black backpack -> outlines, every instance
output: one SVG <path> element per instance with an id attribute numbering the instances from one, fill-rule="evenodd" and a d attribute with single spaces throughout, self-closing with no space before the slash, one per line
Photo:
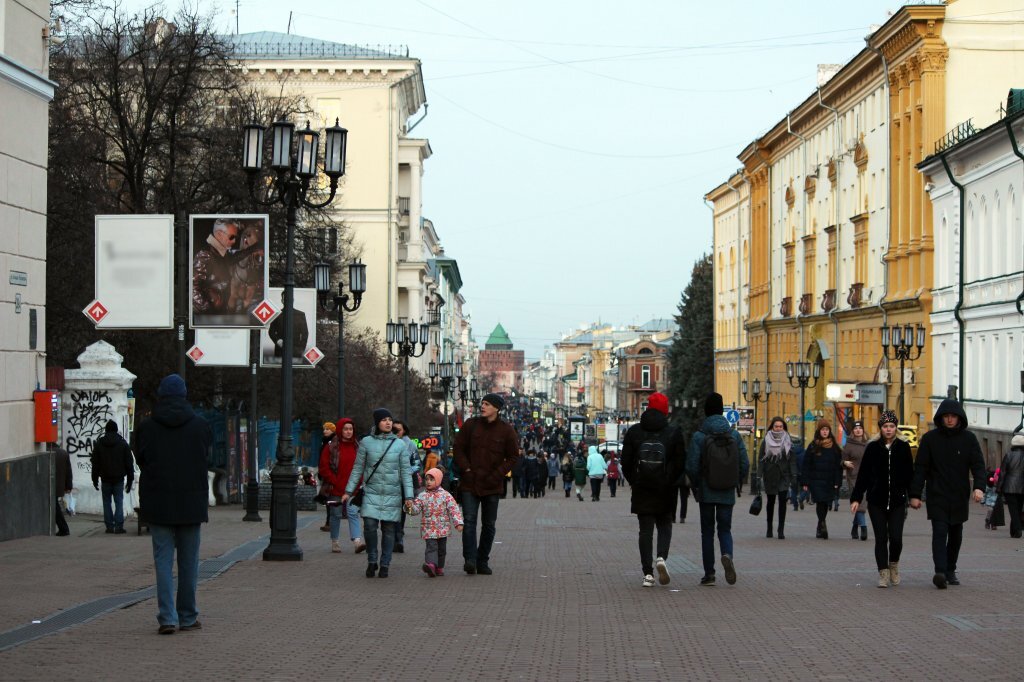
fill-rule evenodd
<path id="1" fill-rule="evenodd" d="M 738 445 L 731 431 L 723 433 L 705 434 L 702 446 L 701 465 L 702 479 L 711 490 L 726 490 L 735 489 L 739 482 L 739 450 Z"/>
<path id="2" fill-rule="evenodd" d="M 667 463 L 667 455 L 665 446 L 658 434 L 644 433 L 648 436 L 638 446 L 635 486 L 649 488 L 660 488 L 667 485 L 668 468 Z"/>

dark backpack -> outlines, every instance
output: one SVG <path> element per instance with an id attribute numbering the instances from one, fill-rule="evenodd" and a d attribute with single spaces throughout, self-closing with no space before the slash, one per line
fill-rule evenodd
<path id="1" fill-rule="evenodd" d="M 639 444 L 637 456 L 637 467 L 635 485 L 639 487 L 650 488 L 660 488 L 666 486 L 668 473 L 666 447 L 657 434 L 650 434 Z"/>
<path id="2" fill-rule="evenodd" d="M 739 450 L 738 445 L 731 431 L 723 433 L 705 434 L 702 446 L 701 465 L 702 479 L 711 490 L 726 490 L 735 489 L 739 482 Z"/>

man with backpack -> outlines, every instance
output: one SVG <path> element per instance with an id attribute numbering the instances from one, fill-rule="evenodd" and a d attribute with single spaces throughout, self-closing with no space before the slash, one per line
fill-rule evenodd
<path id="1" fill-rule="evenodd" d="M 639 546 L 644 587 L 654 587 L 654 574 L 657 570 L 659 584 L 666 585 L 671 581 L 666 562 L 670 547 L 677 491 L 683 476 L 685 461 L 685 440 L 677 427 L 670 426 L 668 420 L 668 398 L 662 393 L 652 393 L 648 399 L 648 407 L 642 415 L 639 423 L 631 426 L 624 437 L 621 458 L 621 471 L 631 487 L 631 513 L 637 515 L 639 526 Z M 653 538 L 655 525 L 658 531 L 656 559 L 653 553 Z"/>
<path id="2" fill-rule="evenodd" d="M 737 484 L 748 474 L 749 462 L 744 442 L 737 431 L 733 429 L 723 415 L 723 400 L 720 394 L 712 393 L 706 398 L 704 408 L 706 417 L 700 428 L 692 437 L 686 457 L 686 472 L 691 481 L 695 497 L 699 503 L 700 511 L 704 575 L 700 582 L 701 586 L 713 586 L 715 582 L 714 540 L 716 525 L 720 545 L 721 559 L 727 583 L 731 585 L 737 581 L 733 558 L 733 540 L 731 532 L 732 511 L 736 501 Z"/>

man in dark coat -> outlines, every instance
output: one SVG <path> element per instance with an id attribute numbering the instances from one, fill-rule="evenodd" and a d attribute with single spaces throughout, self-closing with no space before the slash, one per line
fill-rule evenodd
<path id="1" fill-rule="evenodd" d="M 668 425 L 668 398 L 662 393 L 653 393 L 648 399 L 648 407 L 641 416 L 640 422 L 631 426 L 624 437 L 621 455 L 621 470 L 631 488 L 631 513 L 637 515 L 639 526 L 639 546 L 644 587 L 654 587 L 654 570 L 658 571 L 658 582 L 664 586 L 671 581 L 665 561 L 669 555 L 676 498 L 685 466 L 685 440 L 677 427 Z M 665 475 L 656 483 L 652 483 L 648 475 L 640 473 L 642 456 L 641 449 L 650 450 L 650 442 L 657 440 L 664 452 Z M 653 556 L 653 538 L 655 525 L 658 531 L 657 558 Z"/>
<path id="2" fill-rule="evenodd" d="M 159 634 L 173 634 L 176 629 L 184 631 L 201 629 L 196 601 L 201 523 L 208 521 L 208 451 L 212 443 L 212 431 L 208 423 L 196 414 L 186 400 L 186 384 L 178 374 L 170 374 L 162 380 L 158 389 L 159 398 L 151 418 L 142 423 L 137 430 L 137 460 L 141 471 L 140 484 L 141 515 L 150 527 L 157 584 Z M 176 600 L 174 590 L 173 564 L 177 550 L 178 582 Z"/>
<path id="3" fill-rule="evenodd" d="M 971 488 L 968 476 L 973 476 L 974 502 L 981 502 L 986 484 L 985 464 L 977 438 L 968 428 L 968 422 L 965 412 L 958 401 L 948 398 L 942 401 L 934 416 L 934 428 L 921 438 L 915 463 L 914 477 L 910 489 L 910 505 L 915 509 L 921 508 L 922 494 L 927 484 L 927 515 L 932 524 L 932 548 L 935 573 L 932 581 L 938 589 L 946 589 L 946 585 L 959 585 L 956 568 L 962 542 L 963 526 L 968 519 Z"/>
<path id="4" fill-rule="evenodd" d="M 108 419 L 105 428 L 105 434 L 96 441 L 91 456 L 92 482 L 96 490 L 101 490 L 106 533 L 124 534 L 123 495 L 131 490 L 134 480 L 133 456 L 130 446 L 119 434 L 116 422 Z"/>
<path id="5" fill-rule="evenodd" d="M 464 571 L 468 574 L 492 575 L 489 556 L 496 533 L 496 522 L 499 499 L 504 487 L 504 478 L 512 469 L 519 457 L 519 438 L 514 428 L 499 418 L 498 414 L 504 405 L 504 400 L 497 394 L 489 393 L 481 399 L 481 416 L 467 420 L 454 441 L 454 463 L 461 476 L 459 488 L 464 517 L 463 547 Z M 479 545 L 477 541 L 477 515 L 481 517 Z"/>
<path id="6" fill-rule="evenodd" d="M 70 493 L 73 487 L 73 475 L 69 453 L 64 449 L 58 446 L 54 450 L 55 494 L 55 521 L 58 529 L 57 536 L 70 536 L 70 529 L 63 515 L 60 503 L 60 498 Z"/>

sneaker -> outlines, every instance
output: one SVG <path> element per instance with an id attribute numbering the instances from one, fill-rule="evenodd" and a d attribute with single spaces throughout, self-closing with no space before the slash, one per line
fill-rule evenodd
<path id="1" fill-rule="evenodd" d="M 644 576 L 642 583 L 642 587 L 653 587 L 655 584 L 655 580 L 653 576 L 649 574 Z"/>
<path id="2" fill-rule="evenodd" d="M 432 578 L 437 576 L 437 567 L 431 563 L 427 562 L 422 565 L 422 569 L 428 576 Z"/>
<path id="3" fill-rule="evenodd" d="M 355 552 L 356 554 L 364 552 L 366 550 L 367 546 L 365 542 L 358 538 L 353 541 L 355 545 Z"/>
<path id="4" fill-rule="evenodd" d="M 670 577 L 664 558 L 658 557 L 655 563 L 655 568 L 658 574 L 658 582 L 662 585 L 666 585 L 670 583 Z"/>
<path id="5" fill-rule="evenodd" d="M 377 570 L 378 566 L 376 563 L 368 563 L 365 574 L 367 578 L 373 578 Z"/>
<path id="6" fill-rule="evenodd" d="M 933 576 L 933 583 L 935 587 L 941 590 L 947 588 L 947 584 L 946 575 L 942 573 L 935 573 Z"/>
<path id="7" fill-rule="evenodd" d="M 161 625 L 158 629 L 158 634 L 163 635 L 170 635 L 175 633 L 177 629 L 174 625 Z"/>
<path id="8" fill-rule="evenodd" d="M 899 562 L 889 562 L 889 580 L 892 586 L 896 586 L 900 584 Z"/>
<path id="9" fill-rule="evenodd" d="M 490 565 L 481 563 L 477 565 L 476 569 L 476 573 L 482 575 L 492 575 L 493 571 L 489 566 Z"/>
<path id="10" fill-rule="evenodd" d="M 178 627 L 179 631 L 183 631 L 202 630 L 202 624 L 198 620 L 193 623 L 189 625 L 183 625 Z"/>
<path id="11" fill-rule="evenodd" d="M 464 563 L 464 571 L 469 575 L 475 575 L 477 571 L 477 567 L 475 563 L 467 562 Z"/>
<path id="12" fill-rule="evenodd" d="M 440 577 L 445 575 L 444 574 L 444 569 L 438 566 L 435 570 L 436 576 Z"/>
<path id="13" fill-rule="evenodd" d="M 378 573 L 378 578 L 387 578 L 389 575 L 389 570 L 388 566 L 381 566 Z"/>
<path id="14" fill-rule="evenodd" d="M 714 586 L 716 581 L 715 575 L 706 575 L 701 578 L 700 582 L 700 586 Z"/>
<path id="15" fill-rule="evenodd" d="M 736 583 L 736 573 L 732 558 L 730 555 L 722 555 L 721 559 L 725 574 L 726 580 L 729 585 L 732 585 Z"/>
<path id="16" fill-rule="evenodd" d="M 945 574 L 946 584 L 953 586 L 959 586 L 960 582 L 957 575 L 955 571 L 950 571 Z"/>
<path id="17" fill-rule="evenodd" d="M 332 540 L 331 547 L 331 553 L 341 553 L 341 548 L 340 544 L 338 540 Z"/>

